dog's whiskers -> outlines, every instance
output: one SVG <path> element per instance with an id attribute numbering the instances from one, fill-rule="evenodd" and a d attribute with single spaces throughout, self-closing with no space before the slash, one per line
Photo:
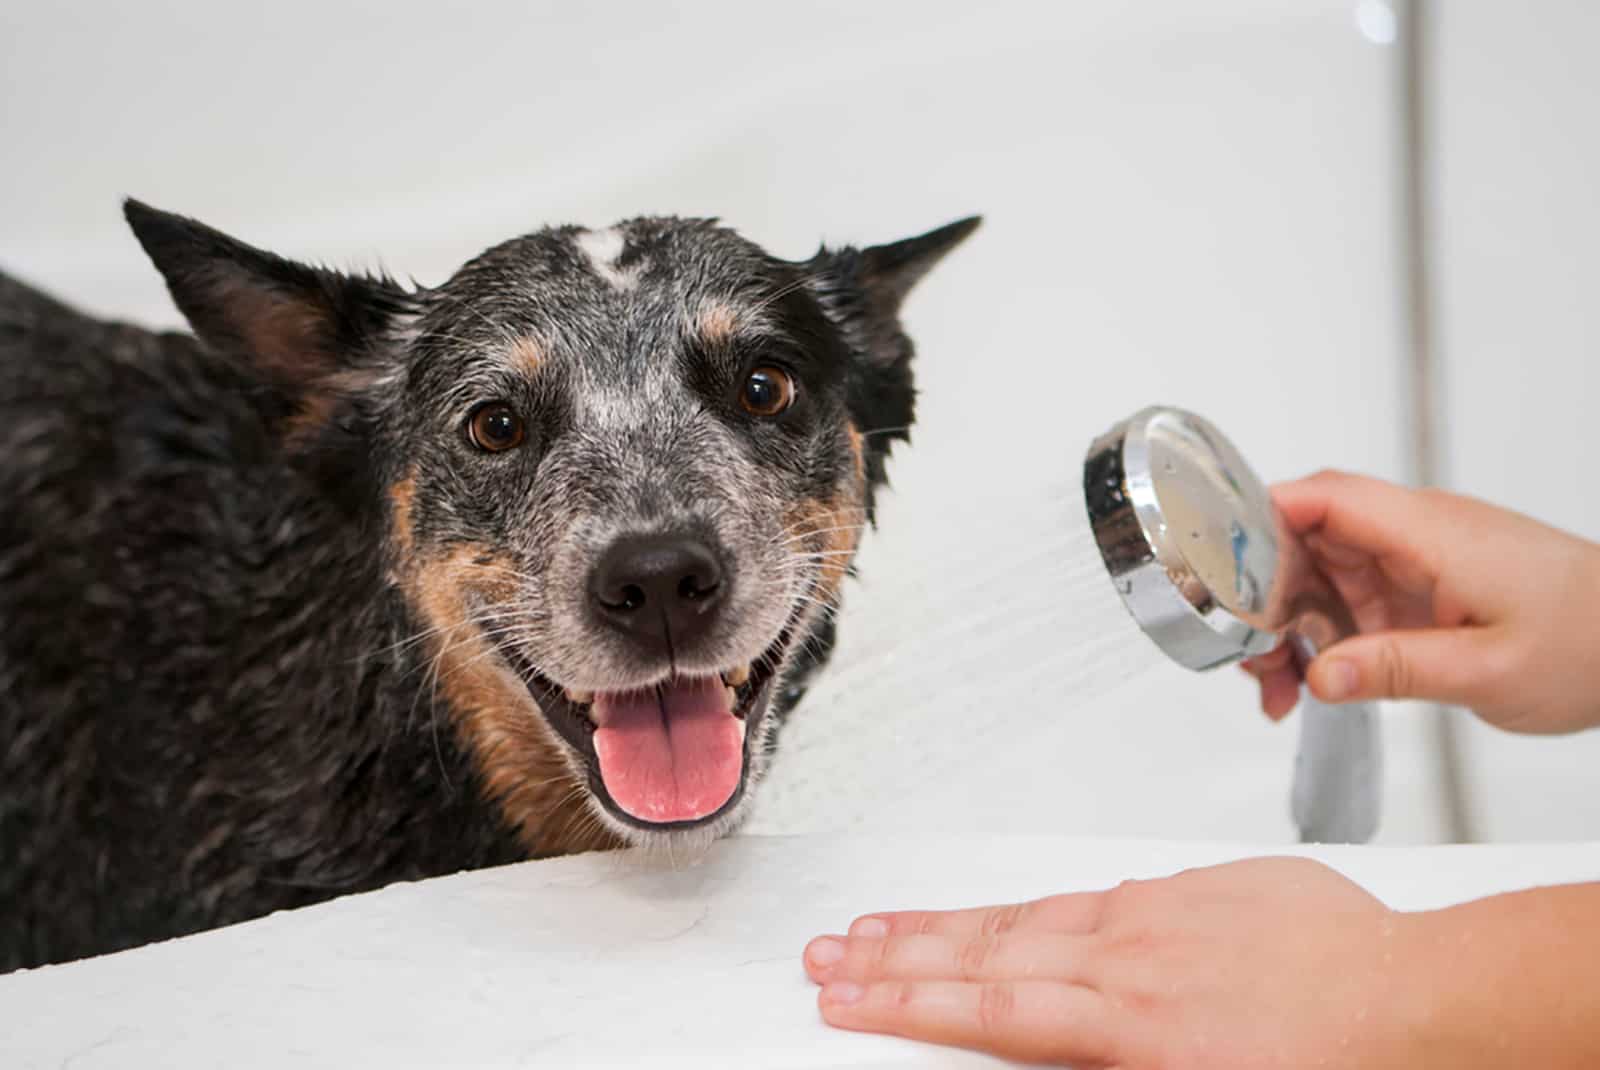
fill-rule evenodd
<path id="1" fill-rule="evenodd" d="M 878 427 L 856 432 L 863 438 L 868 438 L 880 435 L 909 432 L 913 426 L 909 424 Z"/>
<path id="2" fill-rule="evenodd" d="M 774 543 L 775 547 L 782 548 L 812 540 L 819 536 L 845 531 L 862 531 L 870 525 L 864 523 L 839 525 L 788 533 L 788 535 Z"/>
<path id="3" fill-rule="evenodd" d="M 810 286 L 814 283 L 820 281 L 828 276 L 828 271 L 817 271 L 801 274 L 769 295 L 755 305 L 753 311 L 757 313 L 764 312 L 782 299 L 799 290 Z"/>

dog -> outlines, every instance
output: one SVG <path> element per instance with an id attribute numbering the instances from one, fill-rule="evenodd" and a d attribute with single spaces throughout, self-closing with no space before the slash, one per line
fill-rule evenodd
<path id="1" fill-rule="evenodd" d="M 894 442 L 907 439 L 913 416 L 912 348 L 898 315 L 911 286 L 978 225 L 973 217 L 904 241 L 780 261 L 714 220 L 645 217 L 604 229 L 549 227 L 488 249 L 435 289 L 308 266 L 257 249 L 193 220 L 127 200 L 124 214 L 194 333 L 160 333 L 90 318 L 4 275 L 0 287 L 0 971 L 99 954 L 388 884 L 529 858 L 622 846 L 693 850 L 736 827 L 774 753 L 778 728 L 830 654 L 841 590 Z"/>

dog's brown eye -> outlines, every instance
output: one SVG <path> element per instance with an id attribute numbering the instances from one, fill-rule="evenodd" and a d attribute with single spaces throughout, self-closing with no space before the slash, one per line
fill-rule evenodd
<path id="1" fill-rule="evenodd" d="M 764 366 L 752 371 L 744 382 L 740 397 L 741 403 L 746 410 L 754 415 L 765 417 L 772 417 L 780 414 L 790 407 L 794 399 L 795 387 L 789 375 L 776 367 Z"/>
<path id="2" fill-rule="evenodd" d="M 521 444 L 524 438 L 524 426 L 522 420 L 510 406 L 503 403 L 489 403 L 476 408 L 468 419 L 468 435 L 474 445 L 480 449 L 489 452 L 499 452 L 511 449 Z"/>

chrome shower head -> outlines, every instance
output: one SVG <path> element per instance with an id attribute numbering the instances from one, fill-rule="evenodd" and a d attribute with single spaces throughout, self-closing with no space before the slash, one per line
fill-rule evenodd
<path id="1" fill-rule="evenodd" d="M 1288 640 L 1303 664 L 1323 648 L 1355 632 L 1349 611 L 1320 574 L 1299 539 L 1286 527 L 1265 486 L 1235 448 L 1212 424 L 1191 412 L 1160 406 L 1143 409 L 1092 442 L 1083 466 L 1084 491 L 1092 533 L 1122 601 L 1142 630 L 1174 661 L 1192 670 L 1205 670 L 1261 654 Z M 1379 747 L 1373 710 L 1364 703 L 1329 708 L 1308 697 L 1302 704 L 1304 726 L 1296 772 L 1294 812 L 1304 840 L 1354 842 L 1369 839 L 1377 823 Z"/>

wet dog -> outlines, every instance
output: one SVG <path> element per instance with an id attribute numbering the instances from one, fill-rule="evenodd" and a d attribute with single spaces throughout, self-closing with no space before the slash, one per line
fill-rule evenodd
<path id="1" fill-rule="evenodd" d="M 193 336 L 96 321 L 0 275 L 0 970 L 100 953 L 376 886 L 513 860 L 618 845 L 694 846 L 735 827 L 774 750 L 777 727 L 829 653 L 838 598 L 892 447 L 913 422 L 912 347 L 898 320 L 902 298 L 928 269 L 977 225 L 970 219 L 897 243 L 781 261 L 713 221 L 642 217 L 608 229 L 550 228 L 493 247 L 431 290 L 302 265 L 248 246 L 197 222 L 128 201 L 125 215 L 194 330 Z"/>

